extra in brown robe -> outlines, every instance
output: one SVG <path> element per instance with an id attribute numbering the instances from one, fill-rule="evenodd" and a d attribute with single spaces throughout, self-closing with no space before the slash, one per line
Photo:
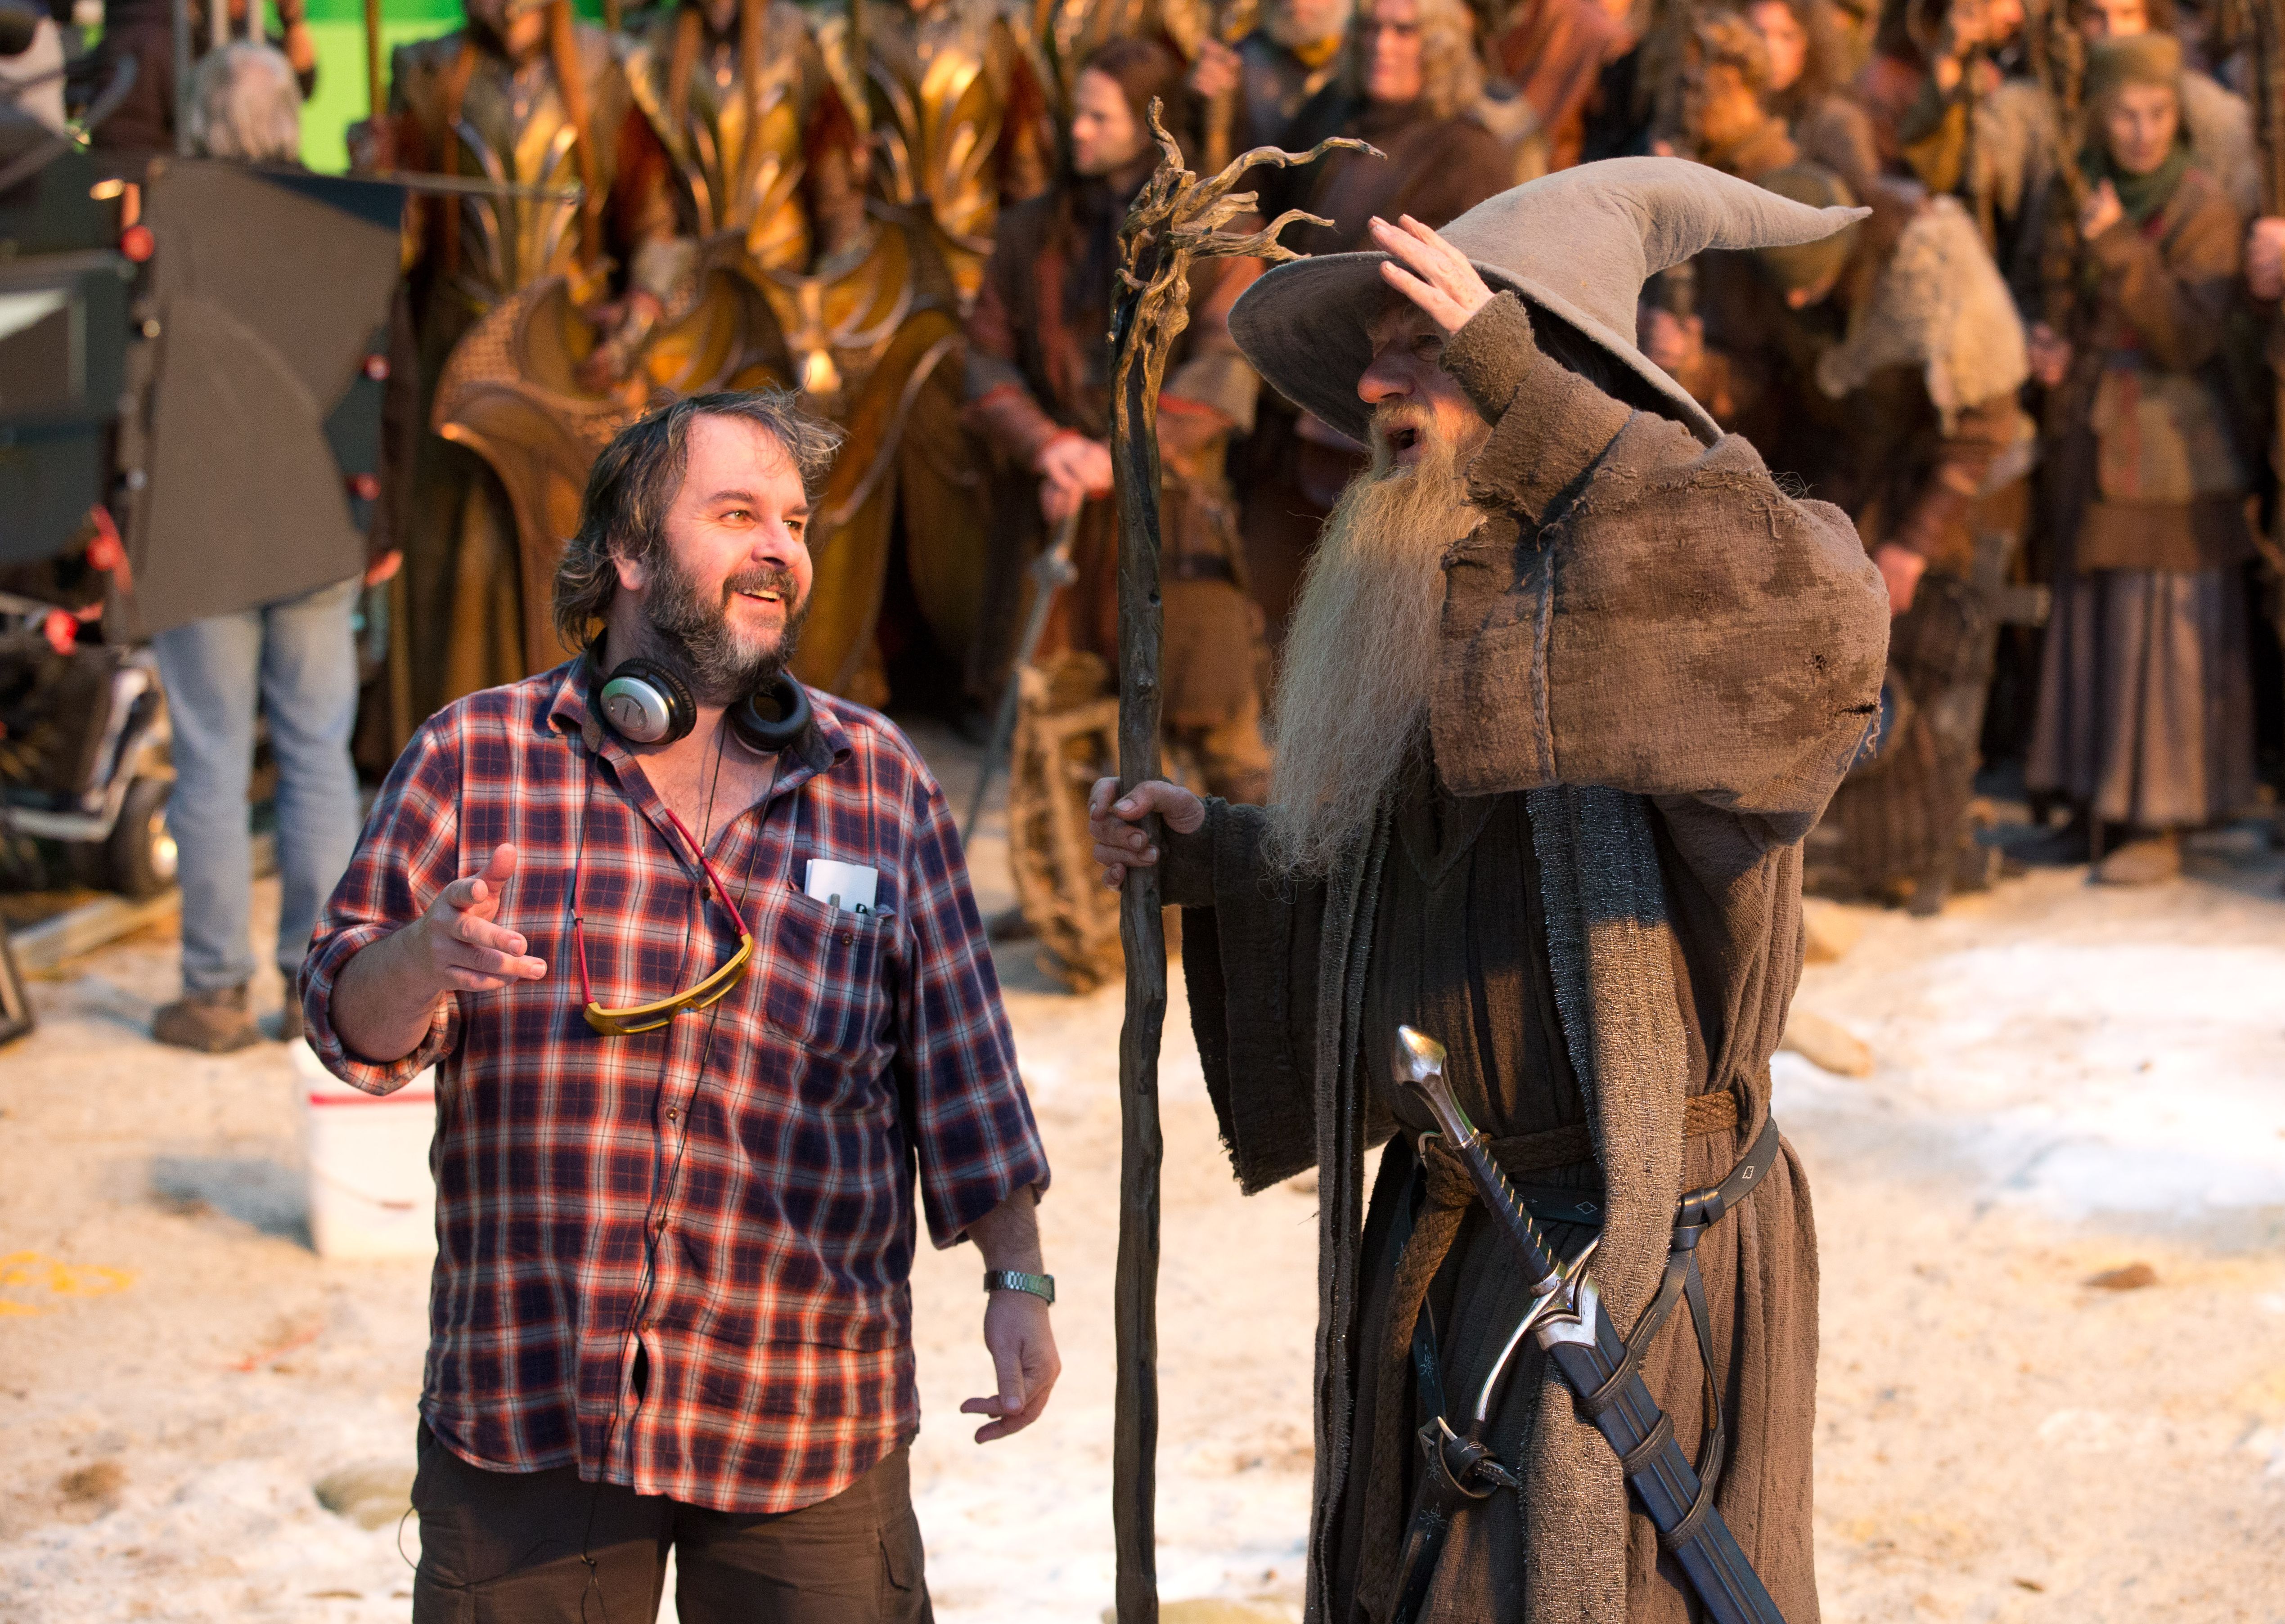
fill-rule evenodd
<path id="1" fill-rule="evenodd" d="M 2243 498 L 2251 457 L 2236 443 L 2224 352 L 2229 341 L 2244 224 L 2220 184 L 2193 166 L 2145 223 L 2124 219 L 2085 247 L 2070 281 L 2056 265 L 2049 317 L 2073 342 L 2077 360 L 2053 407 L 2059 426 L 2046 459 L 2051 537 L 2060 556 L 2026 783 L 2036 791 L 2060 795 L 2106 822 L 2153 830 L 2199 827 L 2251 804 L 2256 791 L 2253 706 L 2242 563 L 2254 550 Z"/>
<path id="2" fill-rule="evenodd" d="M 966 418 L 1001 461 L 995 562 L 987 598 L 988 692 L 1000 690 L 1028 600 L 1026 564 L 1048 544 L 1033 470 L 1039 451 L 1066 432 L 1107 441 L 1111 420 L 1111 353 L 1103 340 L 1113 301 L 1118 228 L 1134 198 L 1102 180 L 1080 180 L 1005 211 L 968 330 Z M 1190 320 L 1179 339 L 1158 401 L 1165 548 L 1162 564 L 1166 639 L 1161 665 L 1166 734 L 1196 752 L 1209 788 L 1235 800 L 1259 801 L 1266 794 L 1269 756 L 1260 733 L 1261 622 L 1249 587 L 1224 457 L 1229 435 L 1251 427 L 1260 384 L 1228 333 L 1228 310 L 1262 269 L 1256 260 L 1202 260 L 1190 274 Z M 1056 598 L 1035 658 L 1086 650 L 1115 669 L 1119 653 L 1116 504 L 1107 498 L 1087 503 L 1074 538 L 1074 586 Z"/>
<path id="3" fill-rule="evenodd" d="M 1888 620 L 1877 575 L 1838 510 L 1786 496 L 1741 439 L 1704 447 L 1677 423 L 1622 406 L 1538 352 L 1524 306 L 1503 294 L 1452 341 L 1443 361 L 1496 428 L 1469 471 L 1472 492 L 1495 516 L 1451 552 L 1427 751 L 1363 845 L 1323 883 L 1278 882 L 1263 872 L 1260 812 L 1213 802 L 1202 833 L 1168 840 L 1166 897 L 1185 907 L 1185 960 L 1197 1041 L 1231 1160 L 1248 1190 L 1320 1166 L 1321 1277 L 1309 1618 L 1386 1620 L 1412 1476 L 1412 1398 L 1388 1304 L 1413 1159 L 1410 1138 L 1390 1145 L 1367 1213 L 1363 1153 L 1393 1126 L 1382 1068 L 1395 1021 L 1420 1024 L 1450 1047 L 1453 1080 L 1494 1137 L 1582 1126 L 1592 1154 L 1531 1180 L 1605 1189 L 1607 1216 L 1593 1274 L 1618 1325 L 1629 1327 L 1656 1286 L 1677 1195 L 1726 1174 L 1767 1116 L 1770 1061 L 1801 966 L 1800 844 L 1863 740 L 1877 699 Z M 1482 1502 L 1454 1532 L 1425 1616 L 1475 1623 L 1685 1620 L 1692 1605 L 1599 1436 L 1576 1417 L 1535 1351 L 1509 1377 L 1489 1439 L 1525 1486 Z M 1731 1449 L 1716 1503 L 1789 1620 L 1818 1618 L 1810 1526 L 1818 1269 L 1807 1185 L 1789 1147 L 1766 1183 L 1700 1245 Z M 1472 1396 L 1525 1300 L 1518 1267 L 1469 1209 L 1433 1287 L 1448 1394 Z M 1692 1335 L 1677 1314 L 1644 1368 L 1688 1449 L 1699 1440 L 1702 1392 Z M 1735 1128 L 1684 1138 L 1684 1099 L 1726 1090 L 1737 1104 Z"/>

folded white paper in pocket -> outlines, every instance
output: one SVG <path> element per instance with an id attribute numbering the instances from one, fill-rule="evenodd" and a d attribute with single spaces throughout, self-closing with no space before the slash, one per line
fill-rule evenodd
<path id="1" fill-rule="evenodd" d="M 812 859 L 807 863 L 805 890 L 808 898 L 825 902 L 843 911 L 868 914 L 872 913 L 877 885 L 877 869 L 822 859 Z"/>

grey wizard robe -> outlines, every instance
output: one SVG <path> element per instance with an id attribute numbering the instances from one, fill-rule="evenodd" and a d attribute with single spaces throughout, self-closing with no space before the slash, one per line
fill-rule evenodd
<path id="1" fill-rule="evenodd" d="M 1429 740 L 1434 781 L 1416 772 L 1362 848 L 1323 883 L 1273 880 L 1260 863 L 1260 811 L 1213 801 L 1201 833 L 1166 840 L 1166 898 L 1186 908 L 1184 959 L 1197 1041 L 1229 1153 L 1248 1191 L 1320 1167 L 1320 1288 L 1309 1618 L 1332 1624 L 1386 1617 L 1412 1481 L 1413 1400 L 1391 1304 L 1408 1227 L 1443 1255 L 1427 1298 L 1441 1332 L 1446 1389 L 1456 1411 L 1470 1401 L 1525 1298 L 1515 1265 L 1449 1192 L 1417 1204 L 1410 1134 L 1388 1147 L 1368 1217 L 1363 1152 L 1390 1125 L 1384 1024 L 1409 1002 L 1454 1052 L 1454 1081 L 1491 1135 L 1573 1138 L 1572 1165 L 1530 1173 L 1528 1181 L 1604 1186 L 1607 1217 L 1593 1274 L 1622 1330 L 1654 1292 L 1677 1195 L 1723 1177 L 1751 1142 L 1769 1110 L 1769 1064 L 1801 967 L 1800 846 L 1868 732 L 1883 666 L 1888 615 L 1877 574 L 1838 509 L 1786 496 L 1741 439 L 1704 446 L 1677 423 L 1621 405 L 1539 352 L 1524 305 L 1503 293 L 1450 341 L 1442 362 L 1495 428 L 1468 471 L 1472 494 L 1494 517 L 1449 553 Z M 1489 1440 L 1525 1480 L 1464 1516 L 1444 1554 L 1426 1615 L 1457 1621 L 1683 1620 L 1693 1613 L 1682 1578 L 1629 1502 L 1616 1460 L 1535 1351 L 1511 1374 Z M 1817 1619 L 1810 1521 L 1817 1264 L 1806 1183 L 1788 1146 L 1773 1175 L 1700 1245 L 1731 1447 L 1717 1503 L 1790 1621 Z M 1678 1311 L 1645 1362 L 1645 1376 L 1694 1452 L 1704 1408 L 1694 1339 Z"/>

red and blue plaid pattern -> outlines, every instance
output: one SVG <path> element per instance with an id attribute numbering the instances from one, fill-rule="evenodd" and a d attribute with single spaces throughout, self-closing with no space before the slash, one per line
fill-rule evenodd
<path id="1" fill-rule="evenodd" d="M 395 766 L 316 931 L 302 975 L 310 1040 L 335 1076 L 380 1094 L 437 1065 L 437 1258 L 422 1411 L 436 1434 L 475 1465 L 520 1472 L 561 1466 L 693 1504 L 742 1513 L 789 1510 L 836 1495 L 918 1430 L 907 1279 L 915 1242 L 915 1168 L 935 1243 L 946 1247 L 1009 1194 L 1048 1179 L 954 827 L 940 791 L 911 745 L 879 715 L 819 694 L 807 757 L 789 757 L 766 806 L 718 820 L 706 850 L 757 938 L 752 970 L 722 1001 L 648 1034 L 603 1039 L 583 1020 L 570 919 L 573 846 L 585 820 L 582 908 L 596 999 L 613 1007 L 669 995 L 726 960 L 737 940 L 637 764 L 589 711 L 583 661 L 466 698 L 426 723 Z M 481 867 L 503 840 L 521 852 L 499 914 L 549 966 L 545 981 L 444 999 L 424 1045 L 389 1066 L 346 1054 L 328 1019 L 334 981 L 354 953 L 419 916 L 444 886 Z M 812 858 L 877 868 L 876 914 L 844 914 L 802 894 Z"/>

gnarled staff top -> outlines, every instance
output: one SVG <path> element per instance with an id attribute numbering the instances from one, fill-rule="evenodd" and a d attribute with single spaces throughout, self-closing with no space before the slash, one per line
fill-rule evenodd
<path id="1" fill-rule="evenodd" d="M 1138 193 L 1119 231 L 1119 281 L 1128 296 L 1116 301 L 1110 339 L 1118 357 L 1116 400 L 1123 400 L 1128 370 L 1140 354 L 1155 382 L 1174 340 L 1189 325 L 1187 268 L 1195 256 L 1260 258 L 1275 263 L 1303 256 L 1276 240 L 1284 228 L 1298 221 L 1331 228 L 1331 222 L 1300 209 L 1289 210 L 1255 232 L 1237 234 L 1221 228 L 1256 208 L 1257 193 L 1233 190 L 1248 169 L 1260 166 L 1282 169 L 1312 162 L 1334 148 L 1357 151 L 1378 158 L 1386 155 L 1362 139 L 1330 137 L 1302 154 L 1265 145 L 1239 155 L 1212 178 L 1202 182 L 1184 164 L 1181 148 L 1163 126 L 1161 101 L 1154 97 L 1146 117 L 1162 159 Z M 1129 344 L 1128 334 L 1139 322 L 1139 341 Z"/>

